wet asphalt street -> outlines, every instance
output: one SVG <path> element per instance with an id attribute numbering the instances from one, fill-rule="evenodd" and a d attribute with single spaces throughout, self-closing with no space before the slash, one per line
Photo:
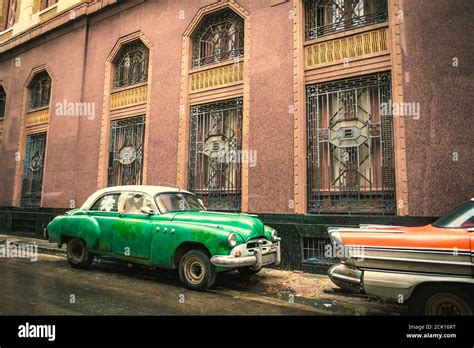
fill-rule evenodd
<path id="1" fill-rule="evenodd" d="M 64 257 L 40 253 L 36 263 L 26 259 L 8 259 L 0 258 L 0 279 L 2 290 L 0 298 L 0 315 L 329 315 L 333 314 L 346 315 L 375 315 L 398 314 L 391 307 L 384 304 L 370 302 L 366 298 L 334 293 L 311 299 L 297 298 L 290 302 L 284 291 L 280 291 L 282 280 L 265 272 L 249 279 L 240 277 L 237 272 L 219 275 L 214 287 L 206 292 L 198 292 L 187 290 L 181 286 L 176 272 L 167 270 L 151 270 L 136 266 L 102 260 L 94 262 L 89 270 L 80 270 L 71 268 Z M 326 276 L 319 276 L 326 281 Z"/>
<path id="2" fill-rule="evenodd" d="M 155 272 L 145 272 L 122 265 L 95 262 L 89 270 L 78 270 L 70 268 L 65 258 L 51 255 L 40 254 L 38 261 L 34 262 L 24 259 L 0 259 L 0 276 L 2 288 L 2 296 L 0 296 L 0 315 L 205 315 L 283 315 L 299 315 L 318 314 L 314 309 L 298 304 L 290 304 L 283 301 L 226 289 L 213 289 L 204 293 L 187 290 L 181 287 L 174 272 L 165 271 Z"/>

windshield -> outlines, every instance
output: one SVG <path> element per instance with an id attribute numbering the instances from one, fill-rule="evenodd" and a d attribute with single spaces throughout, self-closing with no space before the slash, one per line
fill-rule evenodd
<path id="1" fill-rule="evenodd" d="M 195 211 L 206 210 L 195 195 L 188 193 L 181 193 L 175 192 L 173 193 L 168 193 L 158 194 L 155 199 L 157 204 L 159 208 L 162 213 L 174 212 L 185 211 Z"/>
<path id="2" fill-rule="evenodd" d="M 437 227 L 446 228 L 465 228 L 474 227 L 474 202 L 469 202 L 457 208 L 450 213 L 434 222 L 432 225 Z"/>

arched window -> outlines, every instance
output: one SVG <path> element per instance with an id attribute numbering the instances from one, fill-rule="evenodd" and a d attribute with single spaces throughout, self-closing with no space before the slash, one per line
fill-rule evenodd
<path id="1" fill-rule="evenodd" d="M 193 51 L 192 64 L 193 68 L 198 68 L 204 65 L 210 64 L 238 57 L 243 57 L 244 53 L 244 22 L 242 18 L 231 10 L 225 10 L 225 11 L 207 16 L 197 31 L 193 36 Z"/>
<path id="2" fill-rule="evenodd" d="M 44 71 L 37 74 L 33 79 L 29 86 L 30 92 L 30 96 L 29 109 L 31 110 L 49 106 L 50 102 L 51 92 L 51 79 L 47 72 Z"/>
<path id="3" fill-rule="evenodd" d="M 0 86 L 0 120 L 3 120 L 5 116 L 6 102 L 6 93 L 3 87 L 4 86 Z"/>
<path id="4" fill-rule="evenodd" d="M 114 73 L 113 88 L 115 89 L 129 86 L 140 83 L 146 82 L 148 78 L 149 49 L 140 41 L 138 41 L 125 46 L 114 61 Z"/>

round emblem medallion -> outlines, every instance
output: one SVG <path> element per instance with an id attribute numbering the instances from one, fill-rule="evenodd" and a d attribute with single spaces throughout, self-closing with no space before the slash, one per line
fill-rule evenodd
<path id="1" fill-rule="evenodd" d="M 329 141 L 335 146 L 341 148 L 355 147 L 359 146 L 365 142 L 369 139 L 369 127 L 367 123 L 361 120 L 357 119 L 352 119 L 348 120 L 340 120 L 335 123 L 330 129 L 330 137 Z"/>
<path id="2" fill-rule="evenodd" d="M 225 135 L 221 134 L 216 134 L 208 137 L 204 143 L 204 146 L 203 153 L 207 156 L 211 158 L 215 158 L 223 156 L 227 151 L 228 143 L 227 143 Z"/>
<path id="3" fill-rule="evenodd" d="M 40 155 L 36 154 L 31 160 L 30 165 L 30 167 L 29 167 L 31 171 L 35 172 L 39 171 L 42 167 L 42 158 Z"/>
<path id="4" fill-rule="evenodd" d="M 137 151 L 135 147 L 131 146 L 124 146 L 119 152 L 119 157 L 118 161 L 122 164 L 127 165 L 132 163 L 136 160 L 137 156 Z"/>

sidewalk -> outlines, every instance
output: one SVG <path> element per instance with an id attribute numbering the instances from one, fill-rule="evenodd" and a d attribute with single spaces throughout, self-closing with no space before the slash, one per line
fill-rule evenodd
<path id="1" fill-rule="evenodd" d="M 14 244 L 34 244 L 38 245 L 38 252 L 43 253 L 51 254 L 61 256 L 65 256 L 65 245 L 60 249 L 57 244 L 53 243 L 49 243 L 49 241 L 43 239 L 39 239 L 32 237 L 14 235 L 12 234 L 2 233 L 0 236 L 0 244 L 5 244 L 7 241 Z"/>

